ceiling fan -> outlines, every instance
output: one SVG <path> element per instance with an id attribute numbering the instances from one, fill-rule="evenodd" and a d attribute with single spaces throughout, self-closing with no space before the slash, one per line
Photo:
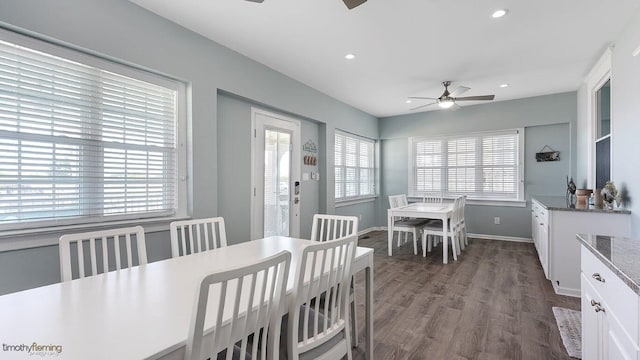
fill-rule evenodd
<path id="1" fill-rule="evenodd" d="M 454 107 L 455 110 L 459 106 L 455 103 L 458 101 L 485 101 L 494 99 L 495 95 L 485 95 L 461 97 L 458 96 L 466 92 L 471 89 L 469 87 L 461 86 L 457 88 L 450 93 L 447 87 L 451 85 L 451 81 L 445 81 L 442 83 L 445 88 L 445 90 L 441 96 L 437 98 L 423 97 L 408 97 L 411 99 L 422 99 L 435 100 L 434 102 L 423 105 L 410 109 L 411 110 L 415 110 L 426 107 L 431 105 L 438 104 L 442 108 L 446 109 Z"/>
<path id="2" fill-rule="evenodd" d="M 350 8 L 350 10 L 366 2 L 368 0 L 343 0 L 343 1 L 349 10 Z M 246 0 L 248 1 L 260 3 L 261 3 L 265 0 Z"/>

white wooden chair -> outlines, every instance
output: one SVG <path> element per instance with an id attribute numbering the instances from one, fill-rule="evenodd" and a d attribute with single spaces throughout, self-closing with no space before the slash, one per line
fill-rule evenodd
<path id="1" fill-rule="evenodd" d="M 227 246 L 227 242 L 224 219 L 220 217 L 208 218 L 179 221 L 175 221 L 170 224 L 170 233 L 171 239 L 172 257 L 177 257 Z"/>
<path id="2" fill-rule="evenodd" d="M 454 200 L 454 210 L 450 220 L 448 223 L 447 236 L 452 239 L 450 243 L 452 248 L 454 260 L 457 260 L 457 258 L 460 253 L 460 243 L 459 220 L 459 210 L 460 204 L 463 200 L 463 197 L 459 197 Z M 426 257 L 426 253 L 431 251 L 433 244 L 433 239 L 429 239 L 430 236 L 443 236 L 442 222 L 438 223 L 429 223 L 424 226 L 422 231 L 422 239 L 423 257 Z"/>
<path id="3" fill-rule="evenodd" d="M 283 251 L 277 254 L 255 263 L 233 269 L 213 273 L 204 277 L 198 287 L 188 335 L 185 358 L 189 360 L 218 359 L 257 359 L 266 360 L 268 351 L 273 355 L 269 358 L 277 358 L 278 346 L 267 346 L 267 337 L 279 338 L 279 334 L 281 301 L 285 299 L 287 281 L 291 259 L 291 253 Z M 209 296 L 211 287 L 216 287 L 219 295 L 210 300 Z M 215 313 L 207 314 L 208 303 L 212 301 L 216 309 Z M 226 321 L 224 314 L 231 314 L 231 319 Z M 275 339 L 272 344 L 277 344 Z"/>
<path id="4" fill-rule="evenodd" d="M 349 236 L 358 236 L 358 218 L 354 216 L 343 216 L 335 215 L 315 214 L 313 218 L 311 237 L 311 241 L 330 241 Z M 355 304 L 355 289 L 354 278 L 352 275 L 349 295 L 351 310 L 350 314 L 351 318 L 351 327 L 353 347 L 357 347 L 358 343 L 357 332 L 357 312 Z"/>
<path id="5" fill-rule="evenodd" d="M 311 241 L 321 241 L 319 242 L 329 241 L 348 236 L 357 235 L 358 231 L 358 218 L 354 216 L 326 215 L 324 214 L 315 214 L 313 218 L 311 237 Z"/>
<path id="6" fill-rule="evenodd" d="M 351 277 L 351 267 L 355 254 L 357 239 L 355 235 L 343 238 L 307 246 L 303 249 L 298 267 L 298 271 L 294 284 L 293 298 L 289 305 L 287 318 L 286 339 L 287 356 L 288 360 L 309 359 L 340 359 L 346 355 L 348 359 L 352 359 L 348 301 L 349 287 L 349 281 Z M 325 293 L 325 301 L 314 301 Z"/>
<path id="7" fill-rule="evenodd" d="M 436 204 L 442 204 L 443 200 L 443 196 L 441 192 L 437 193 L 425 193 L 423 196 L 423 203 Z"/>
<path id="8" fill-rule="evenodd" d="M 145 236 L 144 229 L 140 226 L 64 235 L 59 238 L 59 251 L 62 281 L 68 281 L 74 278 L 81 278 L 115 270 L 119 270 L 147 263 Z M 135 247 L 131 245 L 135 240 Z M 137 264 L 133 263 L 135 257 Z M 72 257 L 72 246 L 74 250 Z M 84 263 L 88 260 L 88 264 Z"/>
<path id="9" fill-rule="evenodd" d="M 397 242 L 398 248 L 401 244 L 406 242 L 409 234 L 413 235 L 414 251 L 414 255 L 417 255 L 417 243 L 418 235 L 422 228 L 429 220 L 423 219 L 414 219 L 410 218 L 394 217 L 394 226 L 393 224 L 394 232 L 398 231 Z M 390 208 L 396 208 L 401 206 L 408 205 L 407 197 L 403 194 L 399 195 L 395 195 L 389 196 L 389 200 Z"/>
<path id="10" fill-rule="evenodd" d="M 459 229 L 461 237 L 461 248 L 464 249 L 468 244 L 467 230 L 466 229 L 465 219 L 466 199 L 467 199 L 466 195 L 462 196 L 462 200 L 460 206 L 460 212 L 458 216 L 459 216 Z"/>

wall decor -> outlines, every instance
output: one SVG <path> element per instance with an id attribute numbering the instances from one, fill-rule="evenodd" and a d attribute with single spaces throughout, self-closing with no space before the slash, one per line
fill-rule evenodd
<path id="1" fill-rule="evenodd" d="M 546 145 L 540 150 L 540 151 L 536 153 L 536 161 L 538 162 L 555 161 L 559 161 L 560 159 L 560 155 L 559 157 L 560 152 L 558 151 L 553 150 L 550 146 Z M 545 149 L 549 151 L 544 151 Z"/>
<path id="2" fill-rule="evenodd" d="M 311 140 L 308 140 L 303 146 L 303 151 L 304 151 L 312 153 L 317 153 L 317 147 L 315 143 Z"/>

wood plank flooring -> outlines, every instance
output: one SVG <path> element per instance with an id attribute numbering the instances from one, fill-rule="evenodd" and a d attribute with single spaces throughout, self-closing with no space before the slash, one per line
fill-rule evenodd
<path id="1" fill-rule="evenodd" d="M 413 255 L 412 242 L 398 248 L 394 247 L 394 256 L 387 257 L 387 232 L 370 232 L 359 240 L 359 245 L 374 248 L 374 302 L 374 359 L 570 359 L 564 349 L 552 312 L 552 305 L 580 310 L 580 299 L 555 295 L 551 283 L 545 278 L 533 244 L 473 239 L 455 263 L 450 256 L 448 265 L 442 265 L 442 245 L 438 246 L 423 259 L 419 245 L 419 255 Z M 358 274 L 356 292 L 360 346 L 353 351 L 353 359 L 364 359 L 364 274 Z"/>

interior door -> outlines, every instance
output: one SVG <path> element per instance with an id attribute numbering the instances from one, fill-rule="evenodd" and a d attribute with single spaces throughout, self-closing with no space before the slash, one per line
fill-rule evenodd
<path id="1" fill-rule="evenodd" d="M 300 121 L 258 109 L 252 109 L 253 126 L 252 157 L 252 226 L 251 233 L 253 239 L 279 235 L 284 236 L 299 237 L 300 183 Z"/>

